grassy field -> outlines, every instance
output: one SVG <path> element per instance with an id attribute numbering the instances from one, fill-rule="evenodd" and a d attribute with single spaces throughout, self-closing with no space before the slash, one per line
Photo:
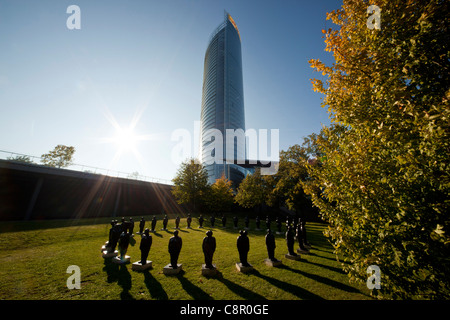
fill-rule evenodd
<path id="1" fill-rule="evenodd" d="M 371 299 L 366 287 L 348 283 L 348 276 L 341 271 L 341 264 L 337 262 L 332 248 L 322 233 L 325 225 L 318 223 L 307 223 L 308 238 L 313 246 L 310 255 L 302 255 L 302 260 L 294 261 L 284 258 L 287 249 L 283 235 L 277 235 L 275 256 L 283 261 L 283 267 L 272 268 L 265 265 L 263 261 L 267 256 L 263 231 L 255 231 L 254 222 L 249 225 L 250 250 L 248 259 L 255 269 L 252 273 L 242 274 L 236 270 L 235 265 L 238 260 L 236 241 L 238 230 L 234 230 L 229 218 L 228 229 L 223 229 L 217 225 L 212 229 L 217 242 L 217 248 L 213 260 L 220 272 L 217 277 L 208 278 L 201 275 L 201 265 L 204 261 L 201 245 L 205 232 L 209 229 L 209 221 L 205 221 L 205 229 L 198 229 L 198 223 L 194 217 L 191 229 L 186 229 L 185 218 L 180 223 L 183 246 L 179 259 L 183 266 L 183 272 L 176 276 L 165 276 L 161 270 L 169 263 L 168 242 L 174 229 L 174 220 L 169 221 L 169 231 L 161 231 L 162 221 L 158 221 L 149 258 L 153 263 L 153 268 L 145 272 L 131 271 L 131 264 L 119 266 L 101 257 L 100 248 L 108 238 L 109 219 L 98 220 L 23 222 L 3 222 L 0 229 L 0 299 L 12 300 L 21 299 L 105 300 L 120 299 L 153 299 L 157 300 L 178 299 L 222 300 L 255 299 L 283 300 L 312 299 L 350 300 Z M 70 275 L 66 271 L 69 265 L 78 265 L 81 271 L 81 289 L 69 290 L 65 284 Z M 127 252 L 133 262 L 140 260 L 139 235 L 135 235 Z M 150 227 L 149 216 L 145 226 Z M 136 222 L 135 232 L 139 229 Z"/>

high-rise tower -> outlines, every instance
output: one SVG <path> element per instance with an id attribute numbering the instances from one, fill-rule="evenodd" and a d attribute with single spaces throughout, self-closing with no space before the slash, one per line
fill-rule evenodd
<path id="1" fill-rule="evenodd" d="M 235 22 L 229 14 L 225 12 L 225 19 L 211 35 L 205 55 L 204 64 L 203 86 L 201 116 L 201 157 L 208 173 L 210 183 L 214 183 L 223 174 L 236 185 L 244 178 L 246 170 L 238 165 L 225 161 L 225 157 L 230 158 L 227 154 L 226 129 L 236 130 L 240 129 L 245 132 L 245 125 L 241 43 L 240 33 Z M 223 158 L 213 163 L 205 164 L 205 159 L 218 158 L 215 153 L 221 150 L 212 149 L 210 144 L 217 142 L 207 133 L 216 128 L 223 134 Z M 245 138 L 234 137 L 232 146 L 228 146 L 229 150 L 233 150 L 233 157 L 234 163 L 240 160 L 245 160 Z"/>

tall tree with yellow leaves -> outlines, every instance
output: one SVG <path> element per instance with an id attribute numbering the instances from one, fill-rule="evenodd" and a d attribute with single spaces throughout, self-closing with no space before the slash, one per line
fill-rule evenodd
<path id="1" fill-rule="evenodd" d="M 380 289 L 373 288 L 373 293 L 383 293 L 395 298 L 450 298 L 450 292 L 449 181 L 450 136 L 448 99 L 450 94 L 449 37 L 448 22 L 449 2 L 437 0 L 393 0 L 363 1 L 344 1 L 341 8 L 326 15 L 337 27 L 323 31 L 327 50 L 333 54 L 335 62 L 330 67 L 315 59 L 310 60 L 310 65 L 325 76 L 326 80 L 312 79 L 313 89 L 324 94 L 323 106 L 327 108 L 332 122 L 315 141 L 325 156 L 320 159 L 320 165 L 310 166 L 309 171 L 315 186 L 305 186 L 324 217 L 330 224 L 326 234 L 331 238 L 337 253 L 343 255 L 348 262 L 345 267 L 351 279 L 366 282 L 369 277 L 368 266 L 375 265 L 379 267 L 381 278 Z"/>

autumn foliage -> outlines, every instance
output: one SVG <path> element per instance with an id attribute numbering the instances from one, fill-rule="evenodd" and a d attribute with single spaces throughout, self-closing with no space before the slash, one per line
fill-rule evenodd
<path id="1" fill-rule="evenodd" d="M 397 298 L 450 298 L 449 175 L 450 141 L 449 114 L 449 36 L 448 23 L 449 1 L 435 1 L 389 0 L 369 2 L 380 7 L 381 28 L 377 30 L 366 27 L 368 1 L 345 1 L 340 9 L 326 15 L 337 27 L 323 31 L 327 50 L 333 54 L 335 62 L 330 67 L 315 59 L 310 60 L 310 65 L 324 76 L 320 79 L 312 79 L 313 89 L 324 95 L 323 104 L 328 110 L 332 124 L 316 136 L 315 143 L 325 156 L 318 159 L 319 165 L 308 166 L 314 184 L 304 185 L 324 218 L 331 223 L 326 234 L 331 238 L 337 253 L 342 254 L 349 263 L 344 267 L 352 279 L 364 282 L 368 279 L 367 268 L 371 265 L 378 265 L 381 271 L 381 289 L 373 291 Z"/>

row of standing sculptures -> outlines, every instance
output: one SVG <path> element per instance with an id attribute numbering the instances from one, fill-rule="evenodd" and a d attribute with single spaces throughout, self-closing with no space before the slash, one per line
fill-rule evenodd
<path id="1" fill-rule="evenodd" d="M 123 217 L 121 225 L 115 220 L 112 221 L 108 241 L 104 247 L 107 253 L 111 253 L 115 251 L 116 246 L 118 246 L 121 261 L 125 258 L 132 234 L 134 226 L 132 218 L 127 222 Z M 299 246 L 297 252 L 302 253 L 308 253 L 311 246 L 306 238 L 306 231 L 305 222 L 299 218 L 298 221 L 294 220 L 291 226 L 290 219 L 286 221 L 287 230 L 285 236 L 288 251 L 287 258 L 296 259 L 300 256 L 294 251 L 296 238 Z M 141 236 L 140 248 L 141 254 L 140 264 L 145 266 L 152 244 L 152 237 L 147 227 L 144 232 L 145 220 L 141 218 L 138 232 Z M 216 249 L 216 241 L 211 230 L 208 230 L 203 240 L 202 246 L 205 262 L 205 268 L 214 269 L 212 261 L 213 255 Z M 236 243 L 239 254 L 240 263 L 244 267 L 251 267 L 247 260 L 248 253 L 250 249 L 250 245 L 247 230 L 241 230 Z M 170 267 L 176 270 L 178 258 L 182 247 L 182 240 L 177 229 L 172 236 L 169 240 L 168 250 L 170 255 Z M 281 262 L 275 256 L 275 237 L 270 228 L 270 221 L 266 220 L 267 233 L 265 237 L 265 242 L 268 254 L 268 259 L 273 263 Z M 156 224 L 156 219 L 154 216 L 151 223 L 152 231 L 154 231 Z M 175 229 L 179 228 L 180 220 L 178 216 L 175 220 Z M 163 222 L 164 230 L 166 230 L 168 219 L 165 215 Z M 190 227 L 192 220 L 189 214 L 187 218 L 188 229 Z M 200 215 L 199 220 L 200 227 L 202 227 L 203 221 Z M 214 227 L 214 220 L 211 220 L 211 226 Z M 280 221 L 277 218 L 277 227 Z M 248 225 L 246 216 L 246 228 Z"/>
<path id="2" fill-rule="evenodd" d="M 293 224 L 294 230 L 298 229 L 297 228 L 297 221 L 295 218 L 287 217 L 285 224 L 287 229 L 289 225 Z M 281 234 L 282 222 L 281 217 L 277 217 L 275 221 L 277 232 Z M 142 234 L 145 227 L 145 220 L 143 216 L 139 223 L 139 233 Z M 157 220 L 155 215 L 151 220 L 151 231 L 154 232 L 156 228 Z M 255 219 L 256 230 L 261 230 L 261 219 L 257 215 Z M 272 221 L 268 215 L 265 220 L 265 229 L 271 229 L 271 223 Z M 191 228 L 192 218 L 189 213 L 186 219 L 187 228 Z M 238 229 L 238 223 L 239 219 L 236 215 L 232 219 L 234 228 Z M 167 230 L 168 218 L 166 214 L 163 219 L 163 230 Z M 201 214 L 198 219 L 199 227 L 202 228 L 205 220 Z M 222 227 L 226 227 L 227 221 L 226 215 L 223 215 L 221 219 Z M 210 226 L 215 227 L 216 220 L 215 216 L 210 216 Z M 180 220 L 181 220 L 178 215 L 175 219 L 175 228 L 179 230 Z M 244 219 L 245 228 L 248 229 L 250 220 L 247 215 Z M 131 225 L 131 228 L 134 228 L 134 222 L 131 217 L 129 222 L 125 222 L 123 217 L 122 220 L 122 224 L 127 223 Z M 298 221 L 301 221 L 300 217 Z M 304 220 L 303 222 L 303 228 L 304 226 Z"/>

